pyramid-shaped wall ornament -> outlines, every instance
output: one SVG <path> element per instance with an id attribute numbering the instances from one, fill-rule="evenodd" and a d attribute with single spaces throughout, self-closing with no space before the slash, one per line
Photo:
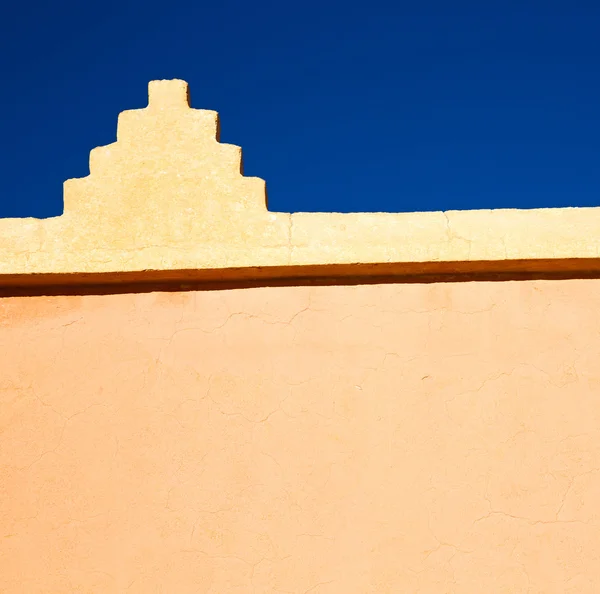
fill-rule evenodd
<path id="1" fill-rule="evenodd" d="M 258 178 L 243 176 L 241 172 L 241 148 L 218 142 L 218 116 L 217 112 L 190 108 L 187 83 L 178 80 L 150 82 L 147 108 L 121 112 L 119 117 L 116 143 L 93 149 L 90 154 L 90 173 L 86 178 L 70 179 L 64 183 L 64 215 L 52 219 L 40 220 L 30 219 L 1 221 L 2 248 L 7 249 L 5 228 L 12 226 L 15 232 L 9 234 L 19 261 L 2 257 L 2 273 L 22 268 L 32 272 L 108 272 L 124 270 L 177 269 L 199 266 L 208 267 L 246 266 L 261 261 L 286 264 L 289 251 L 289 215 L 267 212 L 265 182 Z"/>
<path id="2" fill-rule="evenodd" d="M 202 278 L 237 280 L 242 278 L 347 274 L 363 274 L 418 274 L 432 272 L 600 270 L 600 208 L 580 208 L 409 213 L 274 213 L 267 210 L 265 181 L 242 175 L 241 148 L 218 142 L 218 113 L 190 107 L 187 83 L 179 80 L 150 82 L 148 107 L 120 113 L 116 143 L 91 150 L 89 176 L 64 182 L 64 215 L 49 219 L 0 219 L 0 287 L 34 283 L 74 282 L 127 275 L 142 279 L 155 277 L 179 279 Z"/>

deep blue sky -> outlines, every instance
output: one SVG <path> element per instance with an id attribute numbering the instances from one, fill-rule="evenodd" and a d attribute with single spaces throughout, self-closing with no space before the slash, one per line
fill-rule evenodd
<path id="1" fill-rule="evenodd" d="M 2 8 L 0 19 L 0 101 L 1 173 L 0 216 L 53 216 L 62 212 L 62 181 L 88 174 L 88 151 L 115 139 L 118 112 L 147 105 L 147 81 L 158 78 L 182 78 L 190 82 L 193 107 L 215 109 L 221 113 L 222 141 L 243 146 L 245 173 L 267 179 L 270 210 L 387 211 L 600 205 L 600 3 L 596 1 L 431 0 L 359 2 L 331 0 L 274 1 L 250 0 L 97 2 L 36 0 Z"/>

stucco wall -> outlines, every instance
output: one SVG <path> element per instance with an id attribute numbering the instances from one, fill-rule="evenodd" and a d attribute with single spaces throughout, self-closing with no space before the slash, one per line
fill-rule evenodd
<path id="1" fill-rule="evenodd" d="M 0 300 L 0 593 L 68 593 L 353 594 L 376 593 L 596 593 L 600 591 L 600 367 L 600 281 L 594 280 L 258 288 L 234 290 L 87 296 L 5 298 Z"/>
<path id="2" fill-rule="evenodd" d="M 187 84 L 178 80 L 150 82 L 148 107 L 120 113 L 116 142 L 90 152 L 90 176 L 65 182 L 65 214 L 54 219 L 0 219 L 0 594 L 164 594 L 594 593 L 600 592 L 600 422 L 598 354 L 600 345 L 600 208 L 410 213 L 269 213 L 264 180 L 242 176 L 241 148 L 220 143 L 217 112 L 190 108 Z M 271 287 L 240 289 L 261 282 Z"/>

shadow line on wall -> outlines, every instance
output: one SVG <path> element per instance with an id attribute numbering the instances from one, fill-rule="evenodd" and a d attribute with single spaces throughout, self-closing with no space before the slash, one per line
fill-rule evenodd
<path id="1" fill-rule="evenodd" d="M 185 270 L 154 270 L 101 273 L 36 274 L 0 275 L 0 297 L 23 296 L 84 295 L 238 289 L 261 287 L 388 284 L 459 282 L 506 282 L 513 281 L 591 279 L 600 278 L 600 258 L 580 258 L 576 259 L 553 259 L 447 262 L 422 262 L 296 266 Z"/>

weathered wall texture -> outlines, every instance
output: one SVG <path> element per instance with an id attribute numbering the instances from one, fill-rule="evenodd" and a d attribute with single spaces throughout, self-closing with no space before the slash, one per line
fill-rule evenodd
<path id="1" fill-rule="evenodd" d="M 600 370 L 600 278 L 600 250 L 600 208 L 392 214 L 274 213 L 267 211 L 264 181 L 242 176 L 240 148 L 219 143 L 217 113 L 190 108 L 184 81 L 153 81 L 147 108 L 121 113 L 116 143 L 91 151 L 89 177 L 65 182 L 65 215 L 47 220 L 0 220 L 0 390 L 0 593 L 5 594 L 386 594 L 597 594 L 600 590 Z M 554 280 L 409 284 L 410 275 L 439 274 L 464 280 L 524 272 Z M 210 290 L 207 283 L 225 280 L 239 288 Z M 159 280 L 178 292 L 146 292 Z M 271 287 L 241 289 L 240 283 L 259 279 Z M 385 274 L 397 284 L 346 285 L 342 283 L 381 281 Z M 318 277 L 330 277 L 333 286 L 306 287 Z M 274 287 L 284 279 L 299 286 Z"/>
<path id="2" fill-rule="evenodd" d="M 243 290 L 66 297 L 7 298 L 0 300 L 0 466 L 0 591 L 7 594 L 118 593 L 302 594 L 429 593 L 594 594 L 600 591 L 600 370 L 600 280 L 268 288 Z"/>

